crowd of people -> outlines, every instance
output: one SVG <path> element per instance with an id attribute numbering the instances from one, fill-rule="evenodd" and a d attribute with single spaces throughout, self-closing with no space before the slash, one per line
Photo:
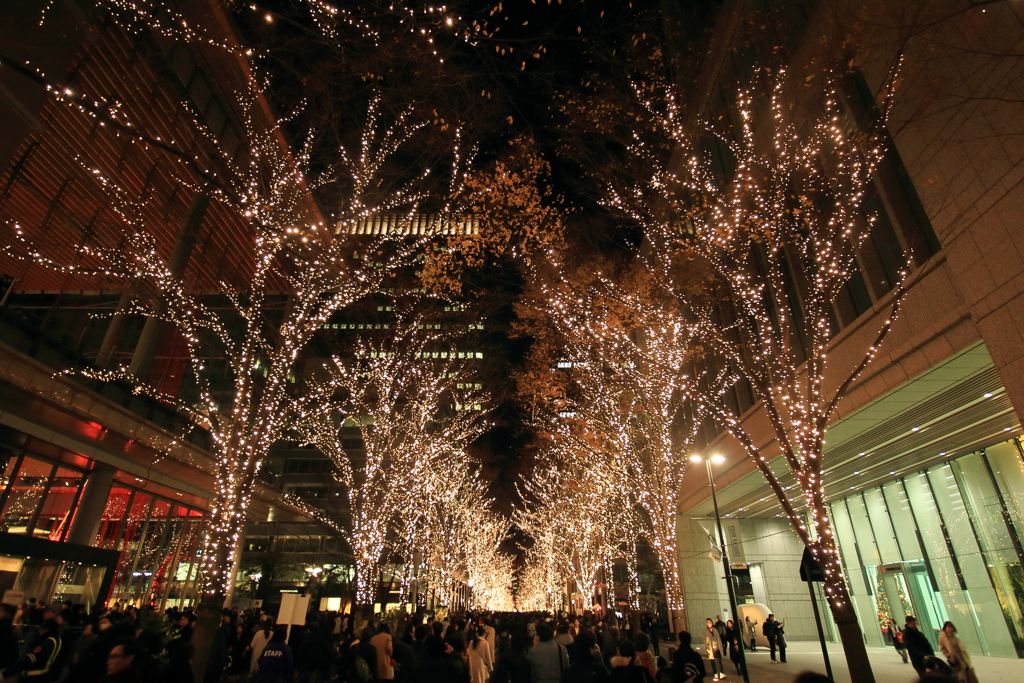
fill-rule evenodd
<path id="1" fill-rule="evenodd" d="M 255 610 L 224 609 L 219 624 L 197 629 L 195 614 L 171 608 L 160 614 L 153 609 L 115 606 L 88 611 L 77 605 L 46 606 L 32 601 L 17 609 L 0 605 L 0 683 L 16 675 L 25 682 L 112 683 L 299 683 L 388 681 L 426 683 L 696 683 L 727 678 L 723 662 L 728 657 L 738 677 L 743 674 L 743 648 L 754 650 L 757 623 L 746 618 L 742 624 L 708 618 L 701 636 L 679 631 L 667 648 L 656 620 L 647 614 L 636 623 L 612 617 L 512 613 L 390 614 L 385 619 L 322 611 L 308 614 L 305 624 L 288 627 L 276 624 L 272 615 Z M 937 670 L 930 645 L 910 616 L 899 640 L 922 677 L 937 675 L 967 683 L 976 683 L 970 661 L 951 623 L 947 623 L 938 642 L 953 670 Z M 760 627 L 768 639 L 774 663 L 776 648 L 785 663 L 784 624 L 770 615 Z M 198 676 L 193 672 L 197 638 L 203 638 L 204 665 Z M 801 674 L 797 680 L 813 683 L 812 674 Z"/>

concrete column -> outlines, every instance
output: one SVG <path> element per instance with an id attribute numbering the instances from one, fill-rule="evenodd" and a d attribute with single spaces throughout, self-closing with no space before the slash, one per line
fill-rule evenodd
<path id="1" fill-rule="evenodd" d="M 174 247 L 167 263 L 168 270 L 174 279 L 180 280 L 185 271 L 195 244 L 196 238 L 209 204 L 210 198 L 208 191 L 204 189 L 198 192 L 193 196 Z M 148 381 L 156 355 L 164 336 L 164 322 L 156 317 L 148 317 L 132 358 L 129 371 L 142 381 Z M 154 302 L 154 313 L 161 313 L 164 305 L 161 298 Z"/>
<path id="2" fill-rule="evenodd" d="M 115 469 L 107 465 L 97 463 L 96 467 L 88 474 L 83 492 L 71 524 L 67 537 L 67 542 L 82 545 L 90 545 L 94 538 L 99 526 L 107 501 L 110 496 Z"/>

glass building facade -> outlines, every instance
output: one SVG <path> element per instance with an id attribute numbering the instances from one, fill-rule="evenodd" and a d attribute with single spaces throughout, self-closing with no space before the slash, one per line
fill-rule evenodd
<path id="1" fill-rule="evenodd" d="M 205 515 L 203 511 L 115 480 L 111 488 L 89 547 L 121 553 L 110 586 L 109 599 L 124 604 L 168 606 L 191 603 L 197 591 L 198 556 Z M 41 456 L 23 452 L 0 461 L 0 532 L 57 542 L 66 542 L 89 475 L 88 461 L 84 460 L 82 469 L 52 461 Z M 0 557 L 12 557 L 20 568 L 10 587 L 46 602 L 69 599 L 78 602 L 103 600 L 106 596 L 95 594 L 100 581 L 77 563 L 50 556 L 14 558 L 0 549 Z"/>
<path id="2" fill-rule="evenodd" d="M 1000 657 L 1024 657 L 1024 553 L 1020 542 L 1024 535 L 1024 449 L 1018 438 L 931 467 L 831 503 L 835 530 L 861 624 L 869 645 L 891 645 L 887 619 L 892 618 L 902 626 L 906 615 L 915 614 L 937 651 L 937 635 L 945 621 L 953 621 L 969 652 Z"/>

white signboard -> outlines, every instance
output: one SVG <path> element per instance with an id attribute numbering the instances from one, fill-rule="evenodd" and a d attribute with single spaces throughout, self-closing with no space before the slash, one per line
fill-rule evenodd
<path id="1" fill-rule="evenodd" d="M 21 571 L 23 565 L 24 559 L 22 558 L 6 556 L 0 556 L 0 572 L 12 572 L 17 573 Z"/>
<path id="2" fill-rule="evenodd" d="M 24 591 L 20 590 L 9 589 L 4 592 L 1 602 L 0 603 L 17 606 L 24 602 L 25 596 Z"/>
<path id="3" fill-rule="evenodd" d="M 279 613 L 276 622 L 278 624 L 301 625 L 305 625 L 310 597 L 309 595 L 302 595 L 295 593 L 282 593 L 282 601 Z"/>

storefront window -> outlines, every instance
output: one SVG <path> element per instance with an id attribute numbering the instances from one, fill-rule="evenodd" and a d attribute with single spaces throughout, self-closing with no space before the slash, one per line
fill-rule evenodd
<path id="1" fill-rule="evenodd" d="M 42 502 L 51 476 L 57 468 L 53 464 L 29 457 L 23 457 L 17 472 L 12 472 L 9 479 L 12 483 L 7 488 L 2 517 L 2 530 L 9 533 L 32 534 L 40 507 Z M 48 536 L 48 531 L 42 533 Z"/>
<path id="2" fill-rule="evenodd" d="M 133 497 L 133 490 L 125 487 L 114 486 L 111 490 L 110 496 L 105 506 L 93 545 L 95 547 L 106 549 L 117 549 L 123 534 L 126 513 Z"/>
<path id="3" fill-rule="evenodd" d="M 84 481 L 84 475 L 80 472 L 62 467 L 58 467 L 48 490 L 40 513 L 35 525 L 34 534 L 38 536 L 46 535 L 50 540 L 60 541 L 68 531 L 73 511 L 81 492 Z"/>

